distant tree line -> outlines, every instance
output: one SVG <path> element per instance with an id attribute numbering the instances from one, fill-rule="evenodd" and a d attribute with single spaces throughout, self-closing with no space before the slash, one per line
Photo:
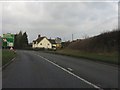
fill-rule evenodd
<path id="1" fill-rule="evenodd" d="M 15 34 L 14 47 L 16 49 L 26 49 L 24 48 L 28 47 L 28 36 L 26 32 L 22 33 L 22 31 L 21 31 L 17 34 Z"/>

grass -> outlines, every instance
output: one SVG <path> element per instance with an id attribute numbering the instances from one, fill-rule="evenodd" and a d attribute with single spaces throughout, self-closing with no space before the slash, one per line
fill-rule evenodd
<path id="1" fill-rule="evenodd" d="M 85 52 L 76 50 L 68 49 L 63 49 L 61 50 L 56 51 L 53 53 L 64 55 L 75 57 L 79 58 L 83 58 L 91 60 L 103 62 L 108 63 L 114 64 L 118 64 L 118 53 L 116 52 L 108 53 L 104 52 L 106 53 L 97 53 Z"/>
<path id="2" fill-rule="evenodd" d="M 2 65 L 2 49 L 0 47 L 0 68 Z"/>
<path id="3" fill-rule="evenodd" d="M 2 50 L 2 66 L 6 64 L 13 59 L 16 55 L 17 54 L 13 51 L 9 50 Z"/>

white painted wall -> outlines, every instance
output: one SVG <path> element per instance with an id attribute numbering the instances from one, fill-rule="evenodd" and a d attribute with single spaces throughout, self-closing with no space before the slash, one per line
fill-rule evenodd
<path id="1" fill-rule="evenodd" d="M 49 49 L 47 48 L 52 49 L 52 44 L 45 38 L 43 39 L 37 44 L 35 44 L 33 43 L 32 47 L 35 48 L 42 48 Z"/>
<path id="2" fill-rule="evenodd" d="M 38 45 L 33 43 L 35 42 L 32 43 L 32 48 L 36 48 L 37 46 Z"/>

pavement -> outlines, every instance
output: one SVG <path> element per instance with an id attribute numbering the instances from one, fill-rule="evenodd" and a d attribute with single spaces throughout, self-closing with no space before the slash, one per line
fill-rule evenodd
<path id="1" fill-rule="evenodd" d="M 2 88 L 96 88 L 100 89 L 101 88 L 118 88 L 118 67 L 117 67 L 110 65 L 96 62 L 85 59 L 71 58 L 73 57 L 59 55 L 33 51 L 17 50 L 18 55 L 12 63 L 5 68 L 2 72 Z"/>

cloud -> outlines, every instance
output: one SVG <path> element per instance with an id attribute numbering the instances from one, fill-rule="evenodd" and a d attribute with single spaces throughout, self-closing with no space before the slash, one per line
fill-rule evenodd
<path id="1" fill-rule="evenodd" d="M 3 18 L 2 16 L 3 29 L 2 27 L 3 33 L 11 32 L 9 33 L 17 33 L 21 30 L 25 31 L 28 33 L 29 37 L 29 42 L 32 42 L 33 39 L 36 39 L 37 35 L 39 34 L 47 36 L 48 38 L 52 37 L 53 38 L 57 37 L 66 38 L 66 40 L 70 40 L 71 38 L 71 34 L 73 33 L 76 35 L 74 39 L 83 37 L 81 35 L 85 33 L 86 33 L 90 36 L 93 36 L 105 30 L 111 30 L 111 29 L 116 27 L 117 26 L 118 10 L 117 2 L 72 2 L 27 2 L 5 2 L 7 3 L 3 3 Z"/>

